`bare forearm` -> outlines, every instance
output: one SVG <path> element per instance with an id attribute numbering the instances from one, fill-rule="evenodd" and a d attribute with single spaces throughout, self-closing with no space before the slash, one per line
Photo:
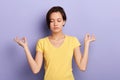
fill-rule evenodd
<path id="1" fill-rule="evenodd" d="M 35 57 L 35 61 L 31 54 L 30 50 L 29 50 L 26 37 L 23 37 L 20 39 L 17 37 L 14 39 L 16 43 L 20 45 L 22 47 L 23 47 L 26 54 L 27 59 L 31 69 L 32 69 L 32 72 L 36 74 L 37 73 L 38 73 L 41 67 L 42 63 L 42 59 L 43 59 L 41 54 L 37 54 L 36 58 L 37 57 L 36 59 Z"/>
<path id="2" fill-rule="evenodd" d="M 90 42 L 95 41 L 95 36 L 93 35 L 91 36 L 88 34 L 85 35 L 84 44 L 84 53 L 82 57 L 80 50 L 77 48 L 75 50 L 75 59 L 80 70 L 85 71 L 87 66 L 88 60 L 88 55 Z M 81 54 L 78 54 L 79 53 Z"/>
<path id="3" fill-rule="evenodd" d="M 89 43 L 85 43 L 84 49 L 84 53 L 82 57 L 80 63 L 81 61 L 80 66 L 81 70 L 84 70 L 82 71 L 86 70 L 87 65 L 88 61 L 88 55 L 89 47 Z"/>
<path id="4" fill-rule="evenodd" d="M 28 62 L 30 66 L 30 68 L 31 68 L 33 73 L 36 73 L 37 65 L 37 64 L 32 56 L 30 51 L 27 45 L 25 48 L 24 46 L 24 51 L 25 51 Z"/>

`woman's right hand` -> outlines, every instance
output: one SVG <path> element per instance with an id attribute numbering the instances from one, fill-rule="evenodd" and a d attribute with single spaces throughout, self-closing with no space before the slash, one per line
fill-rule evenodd
<path id="1" fill-rule="evenodd" d="M 24 48 L 27 46 L 27 41 L 26 37 L 22 37 L 22 38 L 15 37 L 14 39 L 16 43 Z"/>

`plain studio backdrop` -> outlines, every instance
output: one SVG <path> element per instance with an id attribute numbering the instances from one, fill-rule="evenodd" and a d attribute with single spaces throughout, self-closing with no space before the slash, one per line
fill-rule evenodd
<path id="1" fill-rule="evenodd" d="M 28 40 L 30 50 L 31 50 L 33 58 L 35 55 L 35 47 L 37 40 L 49 34 L 45 19 L 47 11 L 53 6 L 62 6 L 64 9 L 67 15 L 67 22 L 65 26 L 63 31 L 67 34 L 69 35 L 76 36 L 82 44 L 81 49 L 83 53 L 84 43 L 84 37 L 86 33 L 95 34 L 96 38 L 95 42 L 91 43 L 89 53 L 89 60 L 87 68 L 88 69 L 84 72 L 80 71 L 76 65 L 76 64 L 73 58 L 73 71 L 75 79 L 76 80 L 120 80 L 120 0 L 68 0 L 0 0 L 0 80 L 43 80 L 44 73 L 44 69 L 42 66 L 42 69 L 37 75 L 33 74 L 28 64 L 23 48 L 19 46 L 15 43 L 13 39 L 17 36 L 19 37 L 26 36 Z"/>

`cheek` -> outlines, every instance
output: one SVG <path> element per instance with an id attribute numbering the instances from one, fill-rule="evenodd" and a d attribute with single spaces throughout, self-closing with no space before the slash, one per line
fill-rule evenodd
<path id="1" fill-rule="evenodd" d="M 50 27 L 53 26 L 53 23 L 50 23 Z"/>
<path id="2" fill-rule="evenodd" d="M 51 22 L 50 27 L 51 30 L 52 28 L 53 30 L 54 26 Z"/>
<path id="3" fill-rule="evenodd" d="M 64 24 L 64 22 L 60 22 L 60 25 L 63 26 Z"/>

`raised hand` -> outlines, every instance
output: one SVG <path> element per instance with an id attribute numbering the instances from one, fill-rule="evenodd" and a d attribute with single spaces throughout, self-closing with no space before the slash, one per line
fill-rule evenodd
<path id="1" fill-rule="evenodd" d="M 26 37 L 19 38 L 17 37 L 13 39 L 15 40 L 15 42 L 24 48 L 26 45 L 27 47 L 27 41 Z"/>
<path id="2" fill-rule="evenodd" d="M 85 36 L 85 43 L 89 43 L 95 41 L 96 39 L 94 35 L 89 36 L 91 35 L 87 33 Z"/>

